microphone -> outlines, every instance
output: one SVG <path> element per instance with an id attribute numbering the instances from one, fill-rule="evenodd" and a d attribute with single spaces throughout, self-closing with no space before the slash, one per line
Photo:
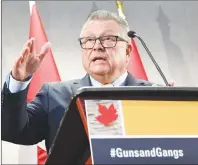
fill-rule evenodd
<path id="1" fill-rule="evenodd" d="M 137 37 L 140 41 L 147 52 L 153 63 L 163 79 L 166 85 L 166 86 L 170 86 L 170 85 L 167 80 L 162 71 L 157 63 L 149 50 L 146 45 L 142 38 L 135 33 L 137 32 L 131 31 L 128 32 L 128 37 L 133 38 Z"/>

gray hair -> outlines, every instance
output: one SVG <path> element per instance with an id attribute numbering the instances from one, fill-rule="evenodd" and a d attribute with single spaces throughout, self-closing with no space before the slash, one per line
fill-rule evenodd
<path id="1" fill-rule="evenodd" d="M 81 38 L 85 27 L 90 21 L 95 20 L 113 20 L 117 22 L 120 26 L 121 28 L 122 26 L 122 31 L 120 33 L 121 37 L 122 37 L 128 41 L 129 43 L 130 41 L 130 39 L 127 34 L 130 29 L 127 21 L 116 13 L 110 12 L 111 11 L 102 10 L 98 10 L 94 12 L 89 15 L 85 23 L 84 24 L 80 34 Z"/>

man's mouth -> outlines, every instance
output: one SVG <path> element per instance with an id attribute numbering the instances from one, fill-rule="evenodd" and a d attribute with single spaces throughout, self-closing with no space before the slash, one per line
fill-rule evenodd
<path id="1" fill-rule="evenodd" d="M 106 61 L 106 58 L 104 57 L 96 57 L 92 60 L 93 62 L 98 61 Z"/>

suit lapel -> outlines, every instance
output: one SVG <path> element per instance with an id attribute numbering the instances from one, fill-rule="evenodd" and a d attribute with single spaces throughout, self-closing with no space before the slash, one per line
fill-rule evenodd
<path id="1" fill-rule="evenodd" d="M 87 86 L 91 86 L 91 82 L 90 78 L 88 74 L 86 74 L 85 77 L 83 77 L 80 81 L 81 87 Z"/>
<path id="2" fill-rule="evenodd" d="M 91 86 L 91 82 L 88 74 L 86 74 L 85 77 L 82 78 L 82 79 L 74 81 L 71 85 L 71 87 L 74 95 L 75 92 L 76 94 L 76 92 L 79 88 L 84 87 Z"/>
<path id="3" fill-rule="evenodd" d="M 136 86 L 137 85 L 137 81 L 128 71 L 128 75 L 125 81 L 125 86 Z"/>

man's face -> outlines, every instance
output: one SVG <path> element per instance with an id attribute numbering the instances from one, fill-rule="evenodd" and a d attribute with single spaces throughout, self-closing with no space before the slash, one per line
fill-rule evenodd
<path id="1" fill-rule="evenodd" d="M 126 69 L 131 48 L 129 44 L 127 44 L 127 42 L 118 40 L 116 46 L 112 48 L 104 48 L 101 44 L 99 40 L 95 40 L 97 41 L 92 49 L 82 49 L 82 62 L 85 69 L 89 74 L 94 75 L 102 76 L 105 75 L 110 75 L 110 76 L 114 75 L 118 76 L 123 73 Z M 83 32 L 82 37 L 97 37 L 113 35 L 114 36 L 119 35 L 121 31 L 122 30 L 120 26 L 116 21 L 112 20 L 94 20 L 87 24 Z"/>

